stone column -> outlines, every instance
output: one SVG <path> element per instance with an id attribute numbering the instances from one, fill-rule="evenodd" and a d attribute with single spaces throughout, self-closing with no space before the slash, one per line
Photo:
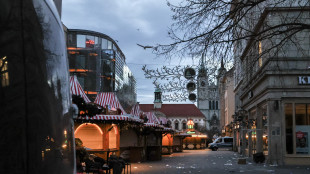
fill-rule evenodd
<path id="1" fill-rule="evenodd" d="M 245 155 L 246 144 L 246 135 L 247 129 L 245 126 L 244 128 L 244 124 L 241 131 L 242 133 L 242 144 L 241 149 L 241 153 L 244 157 L 246 154 Z"/>
<path id="2" fill-rule="evenodd" d="M 263 128 L 262 117 L 263 115 L 262 108 L 261 108 L 257 106 L 256 109 L 256 119 L 257 117 L 256 122 L 257 122 L 256 127 L 256 153 L 263 152 Z"/>
<path id="3" fill-rule="evenodd" d="M 268 116 L 268 162 L 275 165 L 282 165 L 283 163 L 283 153 L 282 155 L 283 150 L 282 149 L 283 147 L 281 139 L 282 132 L 281 131 L 281 124 L 282 119 L 281 117 L 283 113 L 283 109 L 281 106 L 281 102 L 278 100 L 272 100 L 268 102 L 268 112 L 267 110 Z"/>
<path id="4" fill-rule="evenodd" d="M 233 151 L 235 151 L 236 153 L 237 149 L 237 134 L 236 136 L 237 132 L 237 131 L 235 127 L 233 129 Z"/>
<path id="5" fill-rule="evenodd" d="M 253 145 L 252 140 L 252 132 L 250 129 L 248 132 L 247 130 L 248 136 L 248 156 L 251 157 L 253 153 L 252 152 L 252 145 L 253 147 L 252 143 Z"/>

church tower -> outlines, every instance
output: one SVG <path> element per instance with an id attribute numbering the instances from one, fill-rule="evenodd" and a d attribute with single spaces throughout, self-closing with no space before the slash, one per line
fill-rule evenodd
<path id="1" fill-rule="evenodd" d="M 197 81 L 197 106 L 199 110 L 203 113 L 207 121 L 209 119 L 208 117 L 209 109 L 208 90 L 208 86 L 209 86 L 207 69 L 205 63 L 205 59 L 204 54 L 203 54 L 199 64 L 198 74 Z"/>
<path id="2" fill-rule="evenodd" d="M 211 131 L 215 133 L 219 133 L 220 131 L 219 126 L 220 115 L 219 94 L 218 85 L 213 82 L 209 82 L 209 80 L 207 70 L 205 63 L 205 59 L 204 54 L 201 59 L 198 72 L 197 83 L 197 93 L 198 97 L 197 101 L 197 105 L 199 109 L 204 115 L 206 119 L 206 129 Z M 223 65 L 220 66 L 223 67 Z"/>
<path id="3" fill-rule="evenodd" d="M 156 87 L 154 94 L 154 109 L 159 108 L 160 109 L 162 105 L 162 101 L 161 96 L 162 98 L 162 92 L 160 88 Z"/>

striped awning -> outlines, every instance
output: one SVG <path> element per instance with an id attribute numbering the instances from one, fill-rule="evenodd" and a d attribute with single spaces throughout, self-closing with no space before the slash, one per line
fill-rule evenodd
<path id="1" fill-rule="evenodd" d="M 143 111 L 141 111 L 139 104 L 140 103 L 136 103 L 132 108 L 131 113 L 129 113 L 135 117 L 135 118 L 140 119 L 140 115 L 143 114 Z"/>
<path id="2" fill-rule="evenodd" d="M 123 121 L 136 121 L 136 120 L 127 116 L 119 115 L 97 115 L 92 117 L 84 116 L 86 117 L 81 117 L 81 116 L 76 119 L 81 120 L 102 120 L 107 121 L 111 120 L 112 121 L 116 120 Z"/>
<path id="3" fill-rule="evenodd" d="M 174 131 L 174 129 L 165 127 L 162 129 L 165 131 Z"/>
<path id="4" fill-rule="evenodd" d="M 77 95 L 82 97 L 86 103 L 87 103 L 91 102 L 87 96 L 86 95 L 83 89 L 78 81 L 76 76 L 74 75 L 75 76 L 70 76 L 70 90 L 72 94 L 73 95 Z"/>
<path id="5" fill-rule="evenodd" d="M 96 98 L 94 103 L 95 103 L 101 106 L 106 107 L 107 104 L 108 106 L 108 107 L 117 109 L 117 108 L 121 109 L 122 113 L 120 114 L 126 114 L 126 113 L 122 107 L 117 97 L 114 92 L 101 92 L 103 93 L 99 93 Z"/>
<path id="6" fill-rule="evenodd" d="M 163 126 L 155 123 L 144 123 L 144 126 L 147 127 L 152 127 L 161 128 L 165 128 Z"/>
<path id="7" fill-rule="evenodd" d="M 147 123 L 151 123 L 158 124 L 160 123 L 158 119 L 155 115 L 154 112 L 145 112 L 143 113 L 147 116 L 148 120 Z"/>
<path id="8" fill-rule="evenodd" d="M 142 123 L 145 121 L 131 114 L 124 114 L 124 116 L 126 116 L 130 118 L 132 120 L 136 122 Z"/>
<path id="9" fill-rule="evenodd" d="M 161 124 L 167 124 L 168 120 L 164 117 L 159 117 L 158 119 Z"/>

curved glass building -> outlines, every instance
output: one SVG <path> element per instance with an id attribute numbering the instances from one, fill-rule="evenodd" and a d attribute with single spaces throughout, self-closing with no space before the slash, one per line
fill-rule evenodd
<path id="1" fill-rule="evenodd" d="M 68 29 L 67 34 L 67 45 L 70 73 L 76 75 L 81 85 L 90 99 L 94 102 L 96 95 L 100 92 L 116 92 L 118 98 L 124 108 L 128 108 L 136 103 L 136 81 L 132 73 L 126 64 L 126 60 L 125 56 L 114 40 L 107 35 L 97 32 L 87 30 L 73 29 Z"/>
<path id="2" fill-rule="evenodd" d="M 1 159 L 0 162 L 0 173 L 62 174 L 70 174 L 75 173 L 75 164 L 73 134 L 73 122 L 70 110 L 71 104 L 71 98 L 69 88 L 69 77 L 66 46 L 63 29 L 57 10 L 52 0 L 12 0 L 8 1 L 0 1 L 0 23 L 1 27 L 0 38 L 0 148 Z"/>

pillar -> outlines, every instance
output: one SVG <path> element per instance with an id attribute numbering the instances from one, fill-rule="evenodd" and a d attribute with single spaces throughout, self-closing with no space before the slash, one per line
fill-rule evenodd
<path id="1" fill-rule="evenodd" d="M 257 122 L 256 127 L 256 153 L 263 152 L 263 124 L 262 119 L 263 113 L 262 108 L 261 108 L 257 106 L 256 109 L 256 119 L 257 117 L 256 122 Z"/>

